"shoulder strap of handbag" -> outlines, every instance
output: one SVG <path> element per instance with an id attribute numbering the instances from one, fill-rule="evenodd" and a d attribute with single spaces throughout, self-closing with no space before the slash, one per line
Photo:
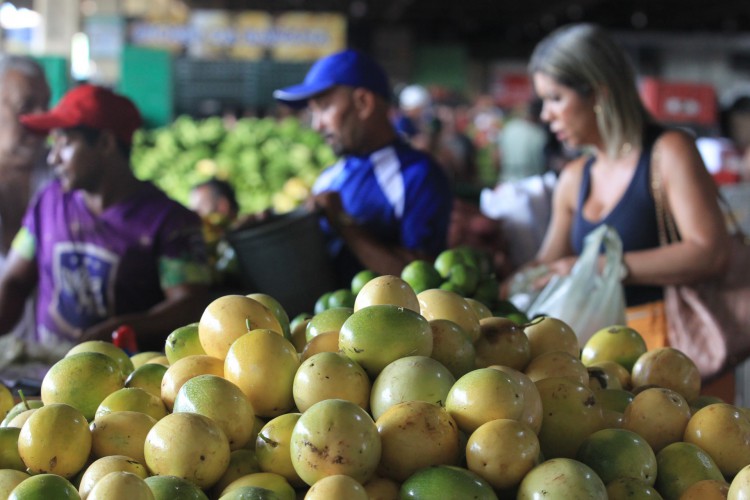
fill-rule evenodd
<path id="1" fill-rule="evenodd" d="M 675 223 L 667 206 L 665 193 L 662 186 L 662 180 L 660 168 L 660 135 L 654 142 L 652 147 L 650 171 L 651 177 L 651 188 L 656 210 L 656 219 L 660 245 L 665 246 L 672 242 L 680 240 L 678 238 Z"/>
<path id="2" fill-rule="evenodd" d="M 663 247 L 671 242 L 679 241 L 679 236 L 677 231 L 676 224 L 670 212 L 663 187 L 660 163 L 660 150 L 661 134 L 655 141 L 652 147 L 651 162 L 650 169 L 652 194 L 655 202 L 657 225 L 660 243 Z M 724 208 L 723 212 L 729 222 L 734 234 L 739 236 L 743 240 L 747 242 L 748 238 L 744 233 L 732 210 L 728 202 L 717 187 L 715 191 L 718 201 Z"/>

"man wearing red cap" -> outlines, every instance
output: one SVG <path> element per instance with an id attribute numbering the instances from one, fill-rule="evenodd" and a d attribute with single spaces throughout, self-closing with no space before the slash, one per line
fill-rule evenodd
<path id="1" fill-rule="evenodd" d="M 26 214 L 22 227 L 12 244 L 8 269 L 0 281 L 0 334 L 6 334 L 17 321 L 23 300 L 38 287 L 37 322 L 37 342 L 50 348 L 50 359 L 61 356 L 75 343 L 94 339 L 109 340 L 116 327 L 127 323 L 135 330 L 140 348 L 144 350 L 162 350 L 167 335 L 177 327 L 197 320 L 205 305 L 209 276 L 200 221 L 196 214 L 170 199 L 150 183 L 136 179 L 130 167 L 130 151 L 133 135 L 142 123 L 140 114 L 131 101 L 100 86 L 82 85 L 68 92 L 51 112 L 22 115 L 19 120 L 28 128 L 40 133 L 52 132 L 54 141 L 48 158 L 57 178 L 41 192 Z"/>

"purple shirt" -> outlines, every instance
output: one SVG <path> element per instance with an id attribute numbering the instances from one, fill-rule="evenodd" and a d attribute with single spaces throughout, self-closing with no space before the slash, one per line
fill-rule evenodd
<path id="1" fill-rule="evenodd" d="M 26 214 L 21 232 L 14 242 L 14 249 L 26 258 L 36 260 L 39 273 L 37 313 L 37 340 L 41 342 L 75 341 L 82 330 L 115 315 L 146 311 L 164 299 L 163 289 L 187 283 L 209 283 L 209 274 L 199 216 L 172 200 L 150 183 L 143 183 L 141 189 L 128 199 L 108 208 L 98 217 L 87 208 L 81 191 L 65 193 L 57 180 L 41 192 Z"/>

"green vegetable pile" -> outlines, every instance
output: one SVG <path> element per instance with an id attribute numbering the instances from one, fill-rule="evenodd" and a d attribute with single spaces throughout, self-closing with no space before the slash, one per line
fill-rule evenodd
<path id="1" fill-rule="evenodd" d="M 335 161 L 335 155 L 318 134 L 295 118 L 288 118 L 278 121 L 272 118 L 243 118 L 228 127 L 220 116 L 197 120 L 187 116 L 180 116 L 167 127 L 139 131 L 134 140 L 132 159 L 135 175 L 140 179 L 152 181 L 174 199 L 187 205 L 190 190 L 193 186 L 214 176 L 228 181 L 235 187 L 241 213 L 252 213 L 271 208 L 278 212 L 293 210 L 307 196 L 310 187 L 321 170 Z"/>

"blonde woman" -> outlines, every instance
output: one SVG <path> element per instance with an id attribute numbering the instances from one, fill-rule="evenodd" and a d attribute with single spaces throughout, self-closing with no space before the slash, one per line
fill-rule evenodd
<path id="1" fill-rule="evenodd" d="M 662 286 L 700 281 L 723 273 L 728 257 L 728 236 L 717 200 L 715 184 L 704 166 L 692 136 L 682 131 L 662 129 L 649 115 L 639 97 L 634 71 L 625 53 L 600 27 L 589 24 L 577 24 L 558 29 L 539 43 L 532 54 L 529 66 L 535 90 L 543 103 L 541 118 L 564 145 L 587 151 L 563 169 L 553 199 L 552 217 L 543 243 L 536 257 L 536 262 L 547 264 L 551 274 L 568 274 L 581 251 L 585 236 L 603 223 L 615 227 L 623 241 L 625 273 L 623 280 L 631 325 L 644 335 L 651 348 L 665 343 L 666 329 L 662 297 Z M 656 168 L 668 208 L 673 215 L 681 240 L 667 246 L 660 246 L 651 183 Z M 658 139 L 658 162 L 652 163 L 652 149 Z"/>

